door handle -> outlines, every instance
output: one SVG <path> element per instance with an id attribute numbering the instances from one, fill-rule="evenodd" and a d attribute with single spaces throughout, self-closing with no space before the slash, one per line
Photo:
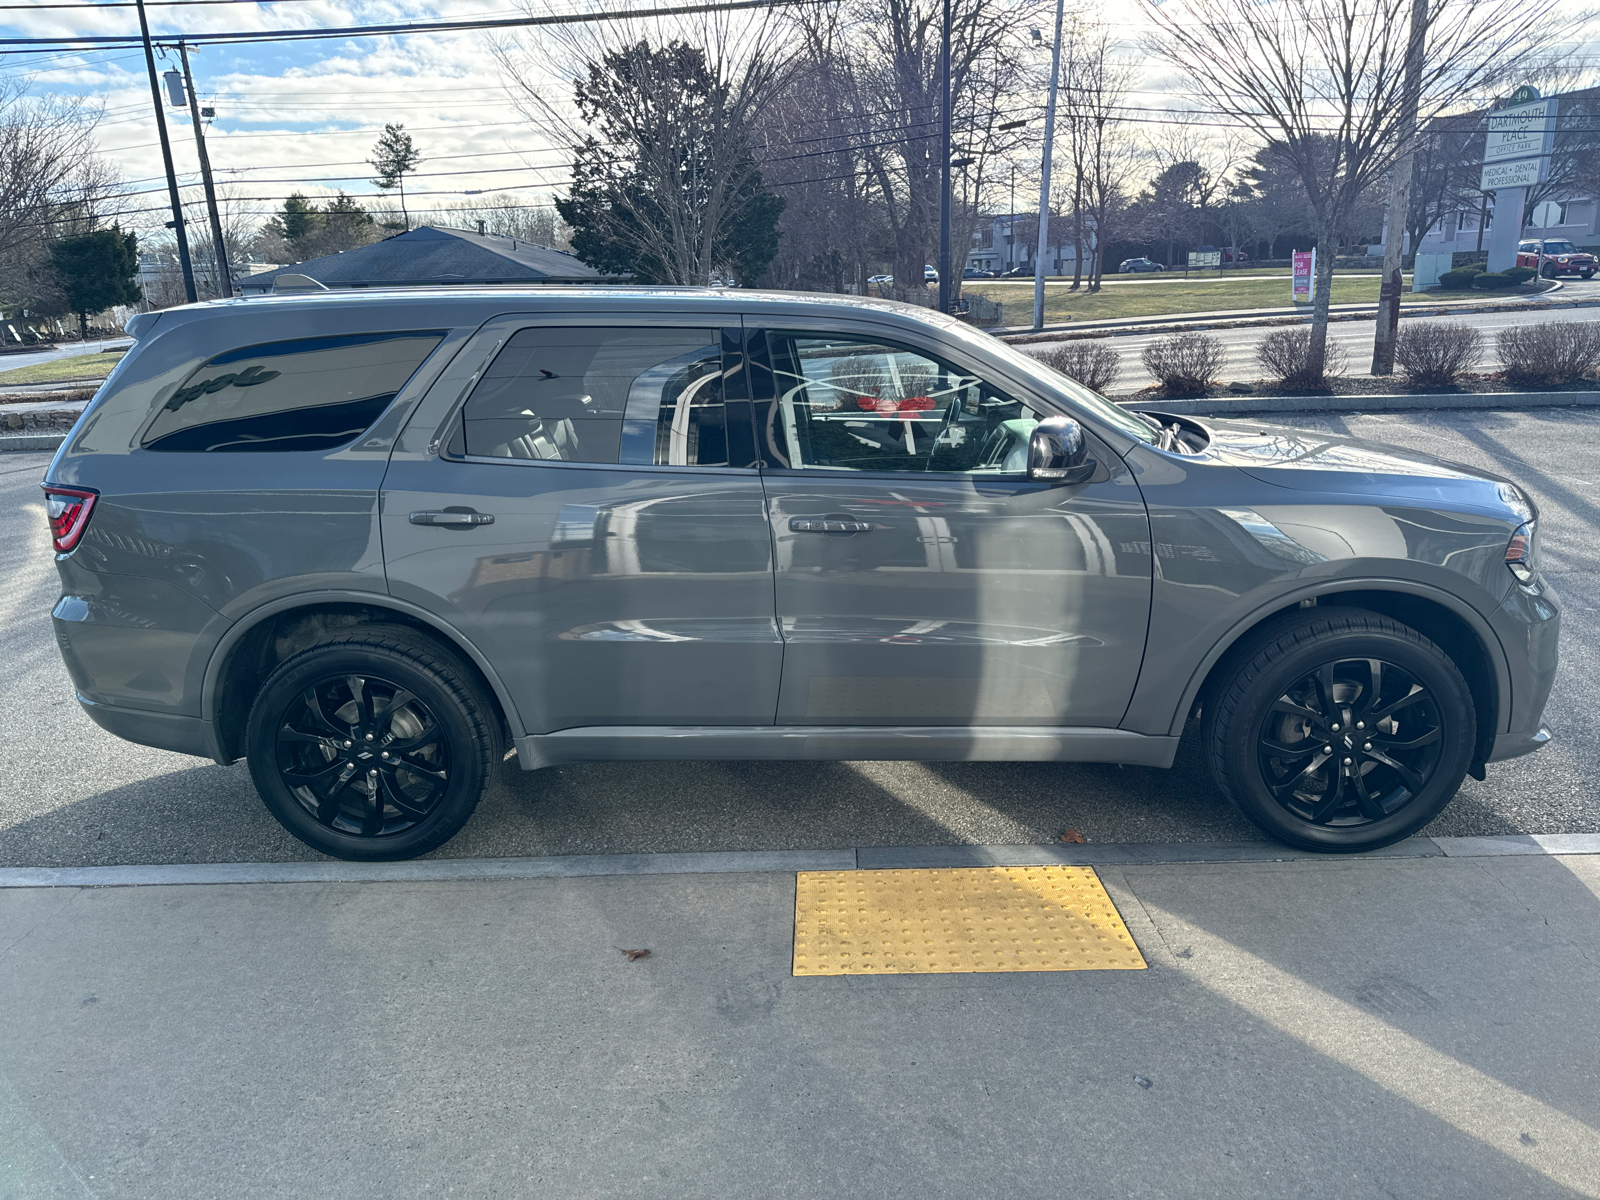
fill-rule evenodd
<path id="1" fill-rule="evenodd" d="M 417 511 L 409 514 L 410 523 L 421 526 L 439 526 L 464 528 L 492 524 L 495 519 L 493 515 L 480 513 L 469 510 L 447 510 L 443 511 Z"/>
<path id="2" fill-rule="evenodd" d="M 847 517 L 830 516 L 826 517 L 792 517 L 789 522 L 789 529 L 794 532 L 809 532 L 839 534 L 850 534 L 871 531 L 874 527 L 872 523 Z"/>

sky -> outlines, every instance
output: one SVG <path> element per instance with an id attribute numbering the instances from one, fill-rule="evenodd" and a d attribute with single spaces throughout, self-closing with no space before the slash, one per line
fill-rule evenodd
<path id="1" fill-rule="evenodd" d="M 200 103 L 217 111 L 205 135 L 215 177 L 236 208 L 264 218 L 289 192 L 375 194 L 367 159 L 385 122 L 403 122 L 426 159 L 406 188 L 414 208 L 474 200 L 473 191 L 510 193 L 522 204 L 549 204 L 551 186 L 566 178 L 567 162 L 514 107 L 484 31 L 462 33 L 191 48 L 190 59 Z M 8 57 L 0 72 L 31 77 L 34 95 L 85 96 L 104 105 L 96 141 L 134 195 L 124 209 L 156 209 L 165 202 L 165 185 L 143 51 L 118 48 L 86 53 L 49 52 Z M 505 0 L 442 0 L 421 4 L 350 0 L 279 0 L 275 3 L 149 6 L 152 34 L 157 41 L 185 32 L 332 27 L 386 22 L 520 16 Z M 72 10 L 3 11 L 5 37 L 138 33 L 137 14 L 131 7 L 90 11 L 86 5 Z M 198 164 L 189 113 L 167 106 L 166 115 L 180 183 L 198 182 Z M 137 225 L 167 219 L 161 214 L 131 214 L 125 221 Z M 158 73 L 177 66 L 177 55 L 157 56 Z"/>

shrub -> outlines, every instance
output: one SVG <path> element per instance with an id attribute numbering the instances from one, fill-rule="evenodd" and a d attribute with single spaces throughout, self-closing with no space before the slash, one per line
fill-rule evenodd
<path id="1" fill-rule="evenodd" d="M 1471 288 L 1479 290 L 1496 290 L 1505 289 L 1517 286 L 1521 281 L 1504 272 L 1484 272 L 1476 275 L 1471 282 Z"/>
<path id="2" fill-rule="evenodd" d="M 1427 386 L 1452 386 L 1463 372 L 1475 364 L 1481 347 L 1481 338 L 1477 331 L 1464 322 L 1403 323 L 1396 337 L 1395 360 L 1412 383 Z"/>
<path id="3" fill-rule="evenodd" d="M 1222 340 L 1210 335 L 1191 333 L 1173 335 L 1158 339 L 1144 350 L 1141 357 L 1145 368 L 1159 383 L 1166 394 L 1174 396 L 1204 392 L 1219 372 L 1224 358 Z"/>
<path id="4" fill-rule="evenodd" d="M 1507 277 L 1512 279 L 1515 283 L 1520 284 L 1532 279 L 1536 273 L 1533 268 L 1521 266 L 1514 266 L 1501 272 Z"/>
<path id="5" fill-rule="evenodd" d="M 1462 290 L 1471 287 L 1474 279 L 1481 271 L 1462 268 L 1444 272 L 1439 278 L 1440 286 L 1448 290 Z"/>
<path id="6" fill-rule="evenodd" d="M 1506 378 L 1513 384 L 1541 386 L 1565 383 L 1578 379 L 1600 367 L 1600 322 L 1553 322 L 1548 324 L 1513 327 L 1499 331 L 1497 342 L 1497 353 Z"/>
<path id="7" fill-rule="evenodd" d="M 1080 340 L 1059 348 L 1041 352 L 1037 356 L 1042 363 L 1097 392 L 1105 392 L 1115 384 L 1121 369 L 1120 357 L 1116 351 L 1106 346 Z"/>
<path id="8" fill-rule="evenodd" d="M 1481 273 L 1487 271 L 1487 267 L 1485 263 L 1481 262 L 1472 262 L 1452 269 L 1459 271 L 1470 273 Z"/>
<path id="9" fill-rule="evenodd" d="M 1320 374 L 1312 374 L 1310 367 L 1312 332 L 1309 328 L 1284 328 L 1270 333 L 1258 346 L 1256 358 L 1265 375 L 1282 385 L 1293 388 L 1314 388 L 1324 386 L 1328 377 L 1343 374 L 1347 363 L 1347 355 L 1343 346 L 1331 340 L 1326 343 L 1323 370 Z"/>

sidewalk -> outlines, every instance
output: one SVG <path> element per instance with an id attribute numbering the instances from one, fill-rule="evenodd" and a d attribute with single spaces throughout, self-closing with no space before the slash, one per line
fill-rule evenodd
<path id="1" fill-rule="evenodd" d="M 1559 855 L 1597 839 L 1416 839 L 1380 857 L 1299 859 L 1277 847 L 1195 851 L 1220 861 L 1147 863 L 1138 847 L 1066 847 L 1092 858 L 1148 970 L 794 977 L 795 860 L 779 870 L 337 882 L 345 864 L 291 864 L 327 872 L 325 882 L 0 888 L 0 1196 L 272 1196 L 765 1197 L 949 1196 L 1516 1197 L 1600 1195 L 1600 953 L 1600 854 Z M 923 849 L 937 858 L 1058 854 L 1057 846 Z M 432 860 L 379 870 L 437 871 L 464 863 Z"/>

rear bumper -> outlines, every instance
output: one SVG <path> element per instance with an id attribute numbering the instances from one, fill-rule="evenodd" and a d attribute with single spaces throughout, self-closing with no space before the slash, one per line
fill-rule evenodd
<path id="1" fill-rule="evenodd" d="M 1499 762 L 1532 753 L 1545 747 L 1552 739 L 1552 734 L 1546 725 L 1541 722 L 1535 730 L 1515 732 L 1497 735 L 1491 752 L 1486 761 L 1490 763 Z"/>
<path id="2" fill-rule="evenodd" d="M 100 727 L 122 739 L 147 746 L 210 759 L 225 764 L 213 724 L 196 717 L 119 707 L 91 701 L 79 693 L 77 697 L 88 716 Z"/>

